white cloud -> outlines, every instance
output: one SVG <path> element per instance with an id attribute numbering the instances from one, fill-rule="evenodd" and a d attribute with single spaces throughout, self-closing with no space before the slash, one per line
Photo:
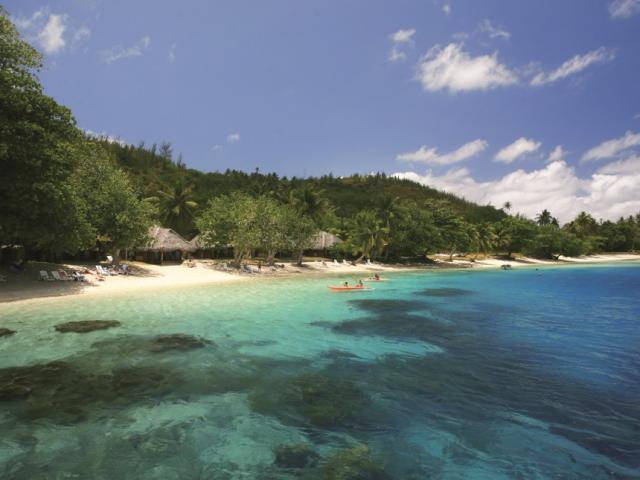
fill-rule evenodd
<path id="1" fill-rule="evenodd" d="M 211 150 L 215 152 L 215 151 L 219 151 L 223 149 L 222 145 L 216 144 L 212 147 L 212 149 Z"/>
<path id="2" fill-rule="evenodd" d="M 535 152 L 541 145 L 541 143 L 524 137 L 520 137 L 515 141 L 513 143 L 502 149 L 496 154 L 494 158 L 496 161 L 509 164 L 516 160 L 518 158 L 524 155 Z"/>
<path id="3" fill-rule="evenodd" d="M 563 161 L 551 162 L 543 168 L 529 172 L 517 170 L 493 181 L 477 182 L 466 168 L 454 169 L 441 176 L 433 175 L 430 171 L 423 175 L 412 172 L 401 172 L 393 175 L 408 179 L 464 197 L 472 201 L 482 204 L 502 205 L 509 200 L 513 206 L 513 212 L 518 212 L 532 218 L 546 207 L 563 223 L 571 220 L 581 211 L 585 210 L 593 214 L 595 218 L 612 219 L 637 213 L 640 209 L 640 199 L 637 193 L 640 189 L 640 172 L 636 171 L 628 174 L 609 174 L 602 172 L 596 173 L 587 178 L 579 178 L 573 169 Z"/>
<path id="4" fill-rule="evenodd" d="M 633 119 L 640 119 L 640 113 L 635 115 L 634 115 Z"/>
<path id="5" fill-rule="evenodd" d="M 56 53 L 63 49 L 65 45 L 65 41 L 63 35 L 66 28 L 65 23 L 67 19 L 67 15 L 50 14 L 47 22 L 42 31 L 38 34 L 37 39 L 40 45 L 46 53 Z"/>
<path id="6" fill-rule="evenodd" d="M 451 6 L 449 3 L 445 3 L 444 5 L 443 3 L 442 10 L 447 16 L 451 14 L 452 8 L 451 10 Z"/>
<path id="7" fill-rule="evenodd" d="M 629 174 L 636 173 L 640 172 L 640 155 L 635 155 L 623 160 L 616 161 L 608 164 L 599 169 L 597 173 L 610 174 Z"/>
<path id="8" fill-rule="evenodd" d="M 226 137 L 228 143 L 236 143 L 240 141 L 241 137 L 239 133 L 235 132 L 227 135 L 227 139 Z"/>
<path id="9" fill-rule="evenodd" d="M 563 149 L 562 146 L 558 145 L 554 149 L 549 155 L 546 160 L 547 163 L 559 161 L 564 160 L 566 153 Z"/>
<path id="10" fill-rule="evenodd" d="M 557 81 L 580 72 L 592 65 L 602 63 L 615 59 L 615 51 L 604 47 L 601 47 L 596 50 L 591 51 L 585 54 L 579 54 L 572 57 L 555 70 L 548 73 L 540 72 L 531 80 L 531 86 L 538 86 Z"/>
<path id="11" fill-rule="evenodd" d="M 436 148 L 428 148 L 422 145 L 417 151 L 404 153 L 397 155 L 396 160 L 403 161 L 424 163 L 428 165 L 448 165 L 468 159 L 478 154 L 487 148 L 488 144 L 485 140 L 477 139 L 463 145 L 454 151 L 444 154 L 439 154 Z"/>
<path id="12" fill-rule="evenodd" d="M 515 84 L 518 80 L 516 74 L 498 61 L 497 54 L 472 57 L 462 49 L 462 44 L 450 43 L 444 49 L 437 45 L 431 49 L 427 53 L 418 63 L 416 76 L 425 90 L 436 91 L 447 89 L 452 93 L 461 91 L 484 90 Z"/>
<path id="13" fill-rule="evenodd" d="M 582 161 L 591 161 L 616 157 L 617 156 L 627 150 L 636 146 L 640 145 L 640 133 L 634 133 L 628 130 L 623 137 L 606 141 L 587 151 L 582 157 Z"/>
<path id="14" fill-rule="evenodd" d="M 412 38 L 416 31 L 415 29 L 401 29 L 390 35 L 390 38 L 392 43 L 392 47 L 388 56 L 388 60 L 392 62 L 403 60 L 406 58 L 406 53 L 402 49 L 407 46 L 412 46 L 414 42 Z"/>
<path id="15" fill-rule="evenodd" d="M 609 12 L 612 18 L 627 18 L 639 13 L 640 13 L 640 0 L 616 0 L 609 4 Z"/>
<path id="16" fill-rule="evenodd" d="M 493 25 L 489 19 L 485 19 L 480 23 L 479 28 L 482 33 L 486 33 L 490 38 L 502 38 L 507 40 L 511 37 L 511 33 L 505 30 L 504 28 Z"/>
<path id="17" fill-rule="evenodd" d="M 391 35 L 391 39 L 393 43 L 399 44 L 404 43 L 409 43 L 413 41 L 412 38 L 416 31 L 415 29 L 401 29 Z"/>
<path id="18" fill-rule="evenodd" d="M 104 62 L 109 64 L 122 59 L 133 57 L 141 56 L 146 49 L 150 46 L 151 40 L 149 36 L 144 36 L 135 44 L 129 47 L 115 46 L 102 52 L 102 57 Z"/>
<path id="19" fill-rule="evenodd" d="M 176 43 L 173 43 L 168 51 L 167 60 L 170 63 L 174 63 L 176 59 Z"/>

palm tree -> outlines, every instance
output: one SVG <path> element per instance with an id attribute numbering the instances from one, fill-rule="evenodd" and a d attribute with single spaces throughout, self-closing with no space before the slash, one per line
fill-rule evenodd
<path id="1" fill-rule="evenodd" d="M 193 199 L 193 185 L 187 185 L 182 181 L 180 181 L 167 190 L 158 190 L 157 195 L 160 213 L 160 217 L 164 225 L 168 226 L 183 234 L 189 230 L 194 216 L 193 211 L 199 205 Z"/>
<path id="2" fill-rule="evenodd" d="M 308 185 L 303 185 L 302 187 L 292 190 L 289 194 L 289 203 L 297 210 L 299 214 L 310 219 L 319 227 L 322 225 L 324 219 L 331 211 L 331 206 L 327 199 L 323 197 L 321 192 Z"/>
<path id="3" fill-rule="evenodd" d="M 361 254 L 356 260 L 356 263 L 361 261 L 365 258 L 379 255 L 388 243 L 388 235 L 389 231 L 382 220 L 372 211 L 364 211 L 358 213 L 355 218 L 351 230 L 350 240 L 354 248 L 354 254 Z"/>
<path id="4" fill-rule="evenodd" d="M 544 209 L 541 213 L 536 216 L 536 221 L 540 226 L 553 224 L 555 219 L 554 218 L 547 209 Z M 557 219 L 556 222 L 557 224 Z"/>
<path id="5" fill-rule="evenodd" d="M 396 197 L 386 194 L 380 198 L 378 207 L 381 219 L 384 223 L 388 236 L 390 237 L 392 229 L 392 222 L 398 213 L 399 197 Z M 387 248 L 385 248 L 385 262 L 388 258 L 389 254 L 389 244 L 387 244 Z"/>
<path id="6" fill-rule="evenodd" d="M 498 236 L 495 231 L 492 225 L 488 223 L 483 223 L 476 226 L 477 234 L 476 240 L 478 249 L 478 251 L 486 255 L 486 253 L 492 250 L 495 246 L 498 240 Z"/>
<path id="7" fill-rule="evenodd" d="M 507 201 L 503 204 L 503 210 L 504 210 L 508 212 L 511 210 L 512 206 L 511 202 Z"/>

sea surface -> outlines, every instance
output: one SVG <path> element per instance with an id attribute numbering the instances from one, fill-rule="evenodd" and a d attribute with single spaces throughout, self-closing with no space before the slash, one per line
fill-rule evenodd
<path id="1" fill-rule="evenodd" d="M 0 326 L 18 331 L 12 336 L 0 338 L 0 479 L 402 479 L 640 479 L 640 263 L 482 271 L 416 272 L 390 275 L 367 292 L 333 293 L 326 287 L 356 276 L 288 278 L 184 288 L 38 302 L 0 304 Z M 54 325 L 75 320 L 117 320 L 119 327 L 84 334 L 56 332 Z"/>

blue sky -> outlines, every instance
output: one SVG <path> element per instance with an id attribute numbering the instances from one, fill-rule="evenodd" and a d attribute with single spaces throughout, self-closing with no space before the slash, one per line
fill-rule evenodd
<path id="1" fill-rule="evenodd" d="M 129 143 L 170 141 L 188 165 L 205 171 L 235 169 L 271 171 L 290 176 L 382 171 L 407 177 L 478 201 L 498 205 L 510 200 L 515 210 L 530 215 L 547 207 L 563 221 L 585 208 L 601 219 L 640 212 L 640 0 L 564 1 L 432 0 L 383 2 L 359 1 L 228 1 L 204 2 L 65 0 L 47 3 L 23 0 L 4 3 L 23 35 L 45 54 L 45 68 L 40 76 L 47 93 L 72 109 L 81 128 L 117 137 Z"/>

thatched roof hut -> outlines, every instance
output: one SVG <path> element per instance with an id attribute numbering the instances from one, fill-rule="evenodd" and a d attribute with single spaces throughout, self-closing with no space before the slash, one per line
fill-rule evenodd
<path id="1" fill-rule="evenodd" d="M 341 239 L 335 235 L 331 233 L 323 231 L 319 231 L 315 236 L 308 249 L 317 251 L 326 250 L 332 247 L 337 244 L 342 243 Z"/>
<path id="2" fill-rule="evenodd" d="M 154 226 L 149 229 L 148 235 L 149 239 L 146 245 L 136 248 L 137 252 L 143 253 L 144 261 L 158 262 L 162 264 L 165 259 L 181 261 L 184 253 L 194 253 L 197 249 L 193 244 L 186 240 L 174 230 L 158 226 Z"/>
<path id="3" fill-rule="evenodd" d="M 150 228 L 148 235 L 150 239 L 148 243 L 143 247 L 138 248 L 139 251 L 150 252 L 166 252 L 177 251 L 193 253 L 196 249 L 196 247 L 172 229 L 160 227 L 161 226 L 154 226 Z"/>

